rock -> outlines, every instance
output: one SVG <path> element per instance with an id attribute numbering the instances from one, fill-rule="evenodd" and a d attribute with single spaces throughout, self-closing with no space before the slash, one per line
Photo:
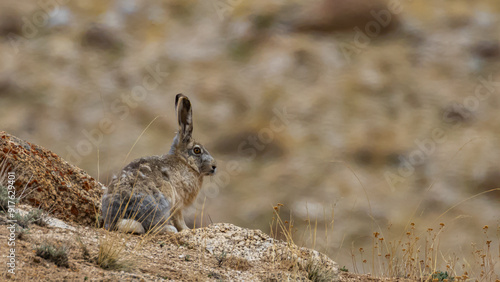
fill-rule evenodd
<path id="1" fill-rule="evenodd" d="M 481 41 L 475 44 L 472 49 L 472 53 L 477 56 L 484 59 L 490 59 L 498 57 L 500 54 L 500 46 L 499 42 L 495 40 L 490 40 L 492 41 Z"/>
<path id="2" fill-rule="evenodd" d="M 11 36 L 20 36 L 22 33 L 22 25 L 23 23 L 20 16 L 18 15 L 16 11 L 7 10 L 7 11 L 3 10 L 1 15 L 0 18 L 0 36 L 8 38 Z"/>
<path id="3" fill-rule="evenodd" d="M 0 130 L 0 166 L 5 166 L 5 174 L 12 171 L 15 179 L 16 197 L 20 199 L 20 203 L 24 203 L 45 210 L 55 217 L 64 220 L 78 223 L 84 225 L 96 225 L 96 218 L 99 212 L 103 185 L 90 176 L 83 170 L 70 164 L 52 152 L 42 147 L 28 142 Z"/>
<path id="4" fill-rule="evenodd" d="M 224 154 L 233 155 L 238 154 L 241 149 L 246 149 L 250 147 L 244 146 L 241 148 L 241 144 L 245 144 L 253 142 L 250 140 L 260 140 L 259 130 L 249 129 L 243 129 L 243 130 L 221 137 L 217 140 L 213 146 L 214 150 Z M 286 154 L 286 148 L 279 142 L 278 138 L 274 138 L 270 142 L 266 142 L 266 146 L 262 148 L 259 147 L 259 150 L 255 150 L 256 157 L 264 159 L 270 159 L 282 157 Z"/>
<path id="5" fill-rule="evenodd" d="M 376 33 L 381 35 L 393 30 L 400 25 L 399 17 L 390 10 L 385 1 L 381 0 L 322 0 L 304 8 L 301 12 L 297 14 L 291 24 L 291 29 L 295 31 L 304 32 L 325 32 L 323 33 L 334 32 L 352 31 L 358 27 L 363 32 L 368 29 L 368 32 Z"/>
<path id="6" fill-rule="evenodd" d="M 102 25 L 93 24 L 86 30 L 82 36 L 82 45 L 88 47 L 92 47 L 97 49 L 106 50 L 110 50 L 112 51 L 121 49 L 123 43 L 112 30 Z"/>
<path id="7" fill-rule="evenodd" d="M 323 254 L 311 249 L 299 247 L 294 244 L 274 239 L 260 230 L 254 230 L 242 228 L 228 223 L 216 223 L 204 228 L 200 228 L 175 234 L 178 241 L 190 247 L 208 252 L 215 256 L 231 258 L 240 262 L 246 262 L 250 265 L 254 264 L 269 263 L 277 263 L 283 265 L 288 265 L 290 268 L 297 267 L 299 272 L 303 271 L 307 273 L 311 268 L 322 268 L 319 272 L 327 276 L 329 281 L 335 281 L 339 279 L 339 265 Z"/>

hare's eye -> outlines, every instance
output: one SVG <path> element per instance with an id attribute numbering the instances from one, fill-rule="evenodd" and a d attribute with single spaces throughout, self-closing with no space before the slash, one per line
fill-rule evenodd
<path id="1" fill-rule="evenodd" d="M 195 154 L 200 154 L 201 153 L 201 149 L 199 147 L 195 147 L 194 146 L 193 151 Z"/>

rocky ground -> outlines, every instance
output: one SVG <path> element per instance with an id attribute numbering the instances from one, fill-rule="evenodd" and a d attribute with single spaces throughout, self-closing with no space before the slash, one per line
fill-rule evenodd
<path id="1" fill-rule="evenodd" d="M 16 240 L 16 274 L 12 275 L 3 270 L 2 276 L 16 281 L 31 280 L 72 281 L 97 280 L 112 281 L 123 280 L 154 281 L 175 280 L 194 281 L 217 280 L 256 280 L 296 278 L 306 281 L 308 273 L 305 267 L 294 266 L 294 260 L 291 252 L 289 258 L 280 257 L 284 251 L 294 252 L 281 242 L 275 242 L 266 235 L 259 231 L 248 230 L 228 224 L 221 224 L 174 235 L 165 235 L 146 238 L 137 236 L 108 233 L 101 229 L 70 225 L 66 228 L 30 226 L 29 231 Z M 68 266 L 57 266 L 55 263 L 37 256 L 34 250 L 42 244 L 49 242 L 67 247 Z M 119 251 L 120 260 L 116 269 L 102 269 L 97 263 L 99 252 L 108 244 L 112 244 L 114 249 L 109 251 Z M 8 252 L 6 244 L 9 233 L 4 224 L 0 232 L 3 260 Z M 338 266 L 330 260 L 323 257 L 323 261 L 329 262 L 328 270 L 332 279 L 338 277 Z M 303 257 L 300 250 L 295 253 L 305 260 L 314 252 L 305 250 Z M 240 242 L 246 245 L 242 252 L 234 252 Z M 220 249 L 212 249 L 211 245 L 217 245 Z M 259 234 L 248 237 L 248 232 Z M 207 237 L 203 242 L 198 240 L 202 237 Z M 275 251 L 276 257 L 269 256 Z"/>
<path id="2" fill-rule="evenodd" d="M 102 229 L 69 224 L 63 225 L 53 223 L 46 226 L 30 225 L 28 229 L 16 235 L 15 246 L 16 267 L 14 275 L 4 270 L 1 275 L 2 280 L 17 281 L 37 280 L 54 281 L 195 281 L 310 281 L 385 281 L 390 279 L 377 279 L 369 276 L 340 271 L 337 264 L 324 255 L 310 249 L 300 248 L 272 238 L 259 230 L 252 230 L 238 227 L 231 224 L 215 224 L 205 227 L 174 234 L 150 236 L 141 236 L 110 233 Z M 66 265 L 58 266 L 56 262 L 40 257 L 36 252 L 37 248 L 47 243 L 65 247 L 68 260 Z M 110 269 L 103 269 L 98 264 L 98 256 L 105 249 L 118 252 L 119 261 Z M 6 243 L 10 235 L 7 228 L 5 216 L 1 216 L 0 235 L 2 258 L 5 262 L 8 249 Z M 30 206 L 23 206 L 24 210 Z M 404 281 L 394 279 L 390 281 Z"/>

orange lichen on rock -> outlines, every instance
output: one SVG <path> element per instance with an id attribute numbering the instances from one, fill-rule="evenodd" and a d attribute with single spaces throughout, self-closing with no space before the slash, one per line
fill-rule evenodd
<path id="1" fill-rule="evenodd" d="M 20 203 L 26 203 L 50 212 L 55 217 L 87 225 L 96 225 L 96 217 L 99 213 L 102 184 L 98 182 L 81 169 L 67 162 L 54 153 L 44 148 L 21 139 L 0 130 L 0 162 L 7 166 L 7 172 L 15 172 L 16 197 L 20 197 Z"/>

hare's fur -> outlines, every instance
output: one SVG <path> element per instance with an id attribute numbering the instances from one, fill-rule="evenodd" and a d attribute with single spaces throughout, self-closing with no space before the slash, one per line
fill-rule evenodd
<path id="1" fill-rule="evenodd" d="M 200 144 L 194 141 L 192 137 L 192 115 L 191 104 L 186 96 L 179 93 L 176 97 L 176 109 L 179 121 L 179 130 L 174 140 L 169 153 L 165 155 L 144 157 L 133 161 L 121 170 L 121 174 L 113 179 L 107 188 L 102 200 L 102 212 L 105 229 L 116 229 L 123 232 L 129 232 L 141 234 L 151 230 L 173 232 L 188 229 L 185 223 L 182 212 L 184 208 L 190 206 L 196 198 L 202 186 L 204 176 L 214 174 L 216 169 L 216 162 L 206 149 Z M 168 220 L 171 220 L 174 226 L 167 225 Z"/>

